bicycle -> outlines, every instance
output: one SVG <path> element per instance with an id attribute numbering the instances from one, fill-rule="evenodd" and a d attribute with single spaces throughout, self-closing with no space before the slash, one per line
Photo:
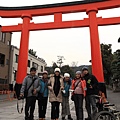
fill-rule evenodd
<path id="1" fill-rule="evenodd" d="M 120 111 L 117 111 L 115 104 L 110 104 L 109 102 L 103 103 L 102 102 L 101 98 L 102 100 L 101 96 L 95 95 L 94 96 L 96 99 L 96 103 L 97 109 L 98 107 L 97 113 L 94 120 L 120 120 Z"/>

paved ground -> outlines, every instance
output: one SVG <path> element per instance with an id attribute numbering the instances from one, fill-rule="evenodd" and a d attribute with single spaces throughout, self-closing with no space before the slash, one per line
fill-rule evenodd
<path id="1" fill-rule="evenodd" d="M 16 107 L 16 105 L 17 101 L 15 100 L 11 101 L 8 101 L 0 102 L 0 120 L 24 120 L 24 110 L 22 114 L 18 114 Z M 75 120 L 76 116 L 75 118 L 74 104 L 70 99 L 70 104 L 71 114 L 74 119 Z M 47 114 L 46 117 L 47 115 L 47 120 L 50 120 L 51 104 L 49 102 L 48 105 L 47 110 Z M 35 118 L 36 120 L 38 119 L 37 115 L 38 117 L 38 107 L 36 102 Z M 86 116 L 86 112 L 84 107 L 84 116 Z"/>
<path id="2" fill-rule="evenodd" d="M 118 110 L 120 111 L 120 92 L 113 93 L 113 91 L 109 90 L 107 90 L 108 97 L 108 101 L 111 103 L 115 104 Z"/>
<path id="3" fill-rule="evenodd" d="M 3 97 L 4 98 L 6 97 L 4 96 L 0 96 L 0 120 L 24 120 L 24 111 L 22 114 L 18 114 L 16 107 L 16 100 L 10 101 L 1 101 Z M 118 93 L 113 93 L 113 92 L 109 90 L 107 91 L 108 95 L 108 101 L 111 103 L 115 103 L 118 109 L 119 111 L 120 109 L 120 101 L 119 103 L 120 99 L 120 92 Z M 76 120 L 74 108 L 74 104 L 70 99 L 70 104 L 71 114 L 74 119 L 75 120 Z M 48 103 L 47 113 L 46 117 L 47 115 L 47 120 L 50 120 L 50 116 L 51 108 L 50 103 Z M 37 105 L 36 103 L 35 118 L 35 119 L 39 118 L 37 117 L 38 115 L 38 111 L 37 113 L 38 109 Z M 84 106 L 84 114 L 85 118 L 87 116 L 86 111 Z"/>

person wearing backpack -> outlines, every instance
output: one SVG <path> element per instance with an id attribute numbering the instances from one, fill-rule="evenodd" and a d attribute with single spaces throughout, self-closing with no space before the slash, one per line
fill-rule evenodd
<path id="1" fill-rule="evenodd" d="M 72 100 L 73 100 L 75 105 L 75 109 L 77 120 L 83 120 L 83 100 L 86 94 L 86 82 L 81 76 L 81 71 L 77 71 L 76 74 L 76 76 L 74 80 L 72 80 L 72 89 L 74 92 L 72 94 Z"/>
<path id="2" fill-rule="evenodd" d="M 36 76 L 36 68 L 34 67 L 33 66 L 30 70 L 30 75 L 28 75 L 24 78 L 20 92 L 20 97 L 24 97 L 26 98 L 25 109 L 25 120 L 34 120 L 34 114 L 36 99 L 38 93 L 40 89 L 38 76 Z"/>
<path id="3" fill-rule="evenodd" d="M 38 94 L 38 104 L 39 116 L 39 120 L 45 120 L 46 115 L 45 117 L 46 113 L 47 106 L 48 96 L 48 72 L 46 71 L 45 70 L 42 74 L 42 78 L 40 78 L 40 90 Z"/>
<path id="4" fill-rule="evenodd" d="M 64 90 L 62 92 L 62 120 L 65 120 L 65 117 L 68 116 L 68 120 L 73 120 L 73 118 L 71 116 L 70 112 L 69 99 L 69 91 L 71 84 L 70 74 L 69 73 L 65 73 L 64 76 L 64 80 L 63 78 L 64 84 Z"/>
<path id="5" fill-rule="evenodd" d="M 99 90 L 98 81 L 94 75 L 90 74 L 87 67 L 83 67 L 82 70 L 83 77 L 86 81 L 87 89 L 86 93 L 85 102 L 86 105 L 85 105 L 88 115 L 87 119 L 86 117 L 85 120 L 89 120 L 93 119 L 97 112 L 97 108 L 95 99 L 94 95 L 98 95 L 99 94 Z M 91 110 L 91 106 L 92 108 L 92 113 Z"/>

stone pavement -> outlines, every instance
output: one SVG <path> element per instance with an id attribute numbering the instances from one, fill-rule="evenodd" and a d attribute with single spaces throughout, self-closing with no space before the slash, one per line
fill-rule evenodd
<path id="1" fill-rule="evenodd" d="M 116 105 L 118 111 L 119 110 L 120 112 L 120 92 L 114 92 L 111 90 L 107 90 L 107 94 L 108 98 L 107 98 L 109 102 Z"/>
<path id="2" fill-rule="evenodd" d="M 0 116 L 0 120 L 24 120 L 24 110 L 22 114 L 19 114 L 17 111 L 17 103 L 16 105 L 17 101 L 16 100 L 10 101 L 2 101 L 0 100 Z M 120 92 L 116 93 L 114 93 L 110 90 L 107 90 L 108 97 L 108 101 L 111 103 L 114 103 L 117 107 L 119 111 L 120 109 L 120 101 L 119 103 L 120 99 Z M 74 103 L 70 100 L 70 106 L 71 114 L 74 119 L 75 120 L 76 120 L 74 107 Z M 47 114 L 47 120 L 50 120 L 51 106 L 49 102 L 48 101 Z M 35 117 L 36 120 L 38 117 L 38 107 L 36 102 Z M 88 116 L 87 115 L 85 108 L 84 106 L 84 117 Z M 3 98 L 4 100 L 5 96 L 0 96 L 0 98 L 1 99 Z M 61 119 L 61 114 L 60 117 Z"/>
<path id="3" fill-rule="evenodd" d="M 0 102 L 0 120 L 24 120 L 24 110 L 22 114 L 19 114 L 17 111 L 17 106 L 16 108 L 17 104 L 16 106 L 17 101 L 15 100 L 11 101 L 8 101 Z M 76 120 L 74 107 L 74 103 L 70 100 L 70 106 L 71 114 L 74 119 L 75 120 Z M 52 105 L 48 102 L 47 110 L 47 114 L 46 115 L 47 119 L 45 120 L 50 120 L 51 106 Z M 39 119 L 38 118 L 38 107 L 36 102 L 36 107 L 35 112 L 34 116 L 35 114 L 35 120 Z M 86 114 L 87 114 L 85 110 L 85 106 L 84 109 L 84 115 L 86 118 Z M 61 111 L 61 106 L 60 109 Z M 61 114 L 60 117 L 61 119 Z M 20 104 L 21 106 L 21 103 Z"/>

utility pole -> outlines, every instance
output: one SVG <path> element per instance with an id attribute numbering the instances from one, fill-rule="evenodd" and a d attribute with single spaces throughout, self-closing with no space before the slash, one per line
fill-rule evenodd
<path id="1" fill-rule="evenodd" d="M 58 58 L 57 62 L 59 65 L 60 68 L 63 62 L 63 60 L 65 60 L 64 56 L 57 56 Z"/>

